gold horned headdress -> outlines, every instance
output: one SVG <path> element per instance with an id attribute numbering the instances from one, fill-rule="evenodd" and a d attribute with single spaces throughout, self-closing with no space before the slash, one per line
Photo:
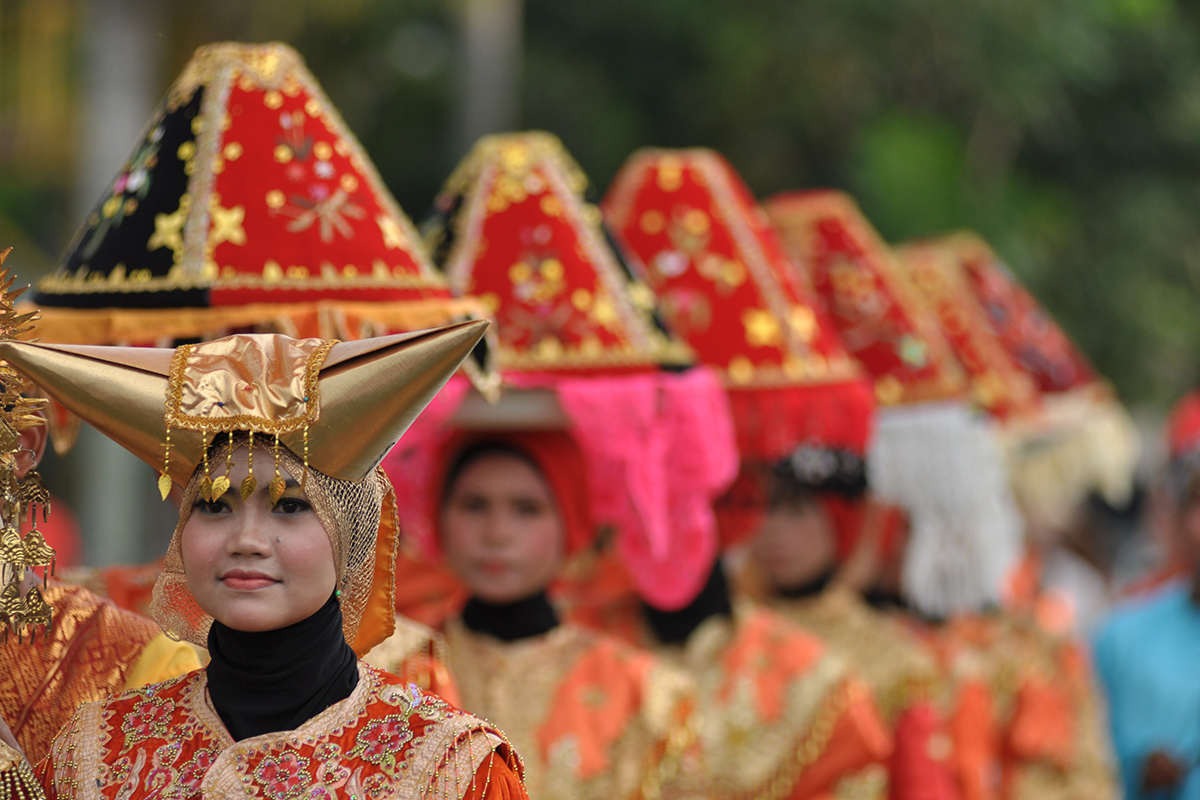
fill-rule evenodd
<path id="1" fill-rule="evenodd" d="M 21 591 L 21 583 L 28 567 L 43 567 L 47 577 L 53 569 L 56 554 L 37 528 L 37 506 L 41 506 L 43 522 L 49 517 L 49 496 L 39 474 L 32 468 L 18 480 L 18 457 L 21 451 L 19 432 L 45 423 L 39 412 L 47 401 L 24 396 L 30 383 L 8 364 L 0 361 L 0 514 L 3 526 L 0 533 L 0 622 L 4 627 L 6 638 L 10 629 L 16 631 L 19 641 L 27 627 L 44 626 L 47 632 L 52 620 L 51 609 L 36 586 L 23 595 Z M 29 332 L 37 318 L 36 312 L 17 314 L 14 304 L 25 288 L 13 290 L 14 280 L 2 266 L 12 248 L 0 251 L 0 341 L 10 341 Z M 31 529 L 23 538 L 19 529 L 27 512 L 30 517 Z"/>
<path id="2" fill-rule="evenodd" d="M 275 472 L 270 493 L 277 499 L 284 469 L 304 484 L 334 544 L 346 638 L 360 654 L 391 633 L 396 525 L 394 495 L 378 463 L 484 336 L 488 322 L 470 321 L 432 330 L 349 342 L 297 339 L 275 334 L 243 334 L 173 349 L 53 345 L 0 341 L 0 355 L 58 402 L 158 470 L 164 498 L 173 482 L 185 489 L 180 521 L 155 592 L 153 615 L 169 635 L 204 645 L 211 620 L 194 602 L 184 580 L 178 539 L 195 497 L 216 498 L 230 489 L 228 467 L 233 449 L 261 437 L 261 447 L 272 451 Z M 251 460 L 241 491 L 247 497 L 257 488 Z M 210 448 L 218 462 L 224 455 L 225 473 L 209 464 Z"/>

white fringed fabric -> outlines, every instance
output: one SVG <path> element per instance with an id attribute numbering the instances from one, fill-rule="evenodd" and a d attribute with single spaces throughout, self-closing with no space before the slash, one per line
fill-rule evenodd
<path id="1" fill-rule="evenodd" d="M 904 508 L 909 514 L 910 530 L 902 576 L 905 598 L 920 612 L 937 617 L 980 610 L 1000 602 L 1003 583 L 1021 551 L 1024 527 L 1009 485 L 1002 449 L 990 421 L 957 402 L 940 402 L 880 409 L 875 438 L 868 459 L 868 476 L 874 495 Z"/>

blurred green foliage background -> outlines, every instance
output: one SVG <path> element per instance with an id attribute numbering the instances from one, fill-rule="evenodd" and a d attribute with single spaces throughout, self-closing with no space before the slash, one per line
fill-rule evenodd
<path id="1" fill-rule="evenodd" d="M 1200 4 L 1191 0 L 525 0 L 518 126 L 555 131 L 588 172 L 599 195 L 629 152 L 641 146 L 708 146 L 725 153 L 759 196 L 786 189 L 828 185 L 850 190 L 888 240 L 899 241 L 968 226 L 985 235 L 1129 401 L 1161 409 L 1200 379 Z M 164 91 L 197 45 L 217 39 L 285 40 L 299 49 L 410 215 L 420 220 L 443 180 L 466 150 L 461 135 L 461 0 L 166 0 L 152 4 L 162 61 L 156 84 Z M 0 240 L 27 240 L 53 262 L 72 233 L 73 154 L 88 132 L 73 127 L 81 90 L 79 54 L 87 13 L 103 13 L 104 0 L 0 0 Z M 30 25 L 39 26 L 36 75 L 29 79 Z"/>

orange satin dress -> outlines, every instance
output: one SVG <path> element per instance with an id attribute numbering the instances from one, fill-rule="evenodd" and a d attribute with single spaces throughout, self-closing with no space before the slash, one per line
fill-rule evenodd
<path id="1" fill-rule="evenodd" d="M 49 752 L 52 739 L 79 706 L 131 688 L 176 677 L 200 666 L 195 650 L 189 645 L 168 640 L 154 622 L 122 609 L 81 587 L 54 583 L 44 594 L 55 615 L 48 636 L 19 644 L 13 635 L 0 642 L 0 711 L 29 760 L 35 764 Z"/>
<path id="2" fill-rule="evenodd" d="M 444 800 L 501 800 L 525 798 L 520 761 L 500 732 L 432 695 L 359 662 L 360 681 L 352 694 L 292 731 L 277 732 L 233 742 L 208 698 L 206 675 L 203 670 L 81 707 L 56 739 L 50 755 L 37 769 L 49 800 L 172 798 L 179 800 L 241 796 L 319 800 L 353 797 L 417 797 Z"/>
<path id="3" fill-rule="evenodd" d="M 1119 794 L 1087 660 L 1077 644 L 1048 634 L 1031 621 L 1007 614 L 963 615 L 937 627 L 925 626 L 925 635 L 938 654 L 951 693 L 947 703 L 952 722 L 955 763 L 963 800 L 1044 800 L 1066 798 L 1111 800 Z"/>
<path id="4" fill-rule="evenodd" d="M 747 603 L 737 603 L 733 618 L 713 617 L 702 623 L 682 646 L 657 646 L 654 652 L 685 670 L 697 683 L 697 764 L 683 769 L 686 794 L 718 798 L 759 797 L 794 800 L 832 796 L 883 797 L 887 789 L 887 765 L 893 742 L 878 712 L 870 689 L 845 660 L 832 653 L 817 638 L 770 610 Z"/>
<path id="5" fill-rule="evenodd" d="M 814 596 L 795 599 L 774 597 L 769 607 L 821 639 L 830 651 L 847 659 L 869 685 L 896 744 L 888 766 L 887 796 L 892 800 L 956 800 L 959 796 L 952 761 L 952 747 L 946 715 L 939 711 L 934 700 L 941 690 L 941 676 L 935 655 L 915 633 L 896 620 L 871 608 L 859 595 L 838 587 L 831 587 Z"/>

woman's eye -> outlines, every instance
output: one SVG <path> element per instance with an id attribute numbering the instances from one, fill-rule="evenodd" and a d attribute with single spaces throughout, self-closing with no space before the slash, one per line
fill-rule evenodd
<path id="1" fill-rule="evenodd" d="M 469 496 L 459 500 L 457 504 L 460 510 L 473 513 L 483 513 L 487 511 L 488 505 L 488 501 L 484 498 L 476 496 Z"/>
<path id="2" fill-rule="evenodd" d="M 274 506 L 273 512 L 287 515 L 303 513 L 311 509 L 311 505 L 307 501 L 297 498 L 290 498 L 286 497 L 280 499 L 278 503 Z"/>
<path id="3" fill-rule="evenodd" d="M 193 509 L 198 511 L 203 514 L 219 514 L 229 509 L 228 504 L 223 500 L 219 500 L 211 502 L 206 501 L 201 498 L 194 503 Z"/>
<path id="4" fill-rule="evenodd" d="M 513 504 L 515 512 L 520 516 L 525 517 L 536 517 L 541 515 L 545 512 L 546 508 L 543 504 L 533 501 L 518 501 Z"/>

